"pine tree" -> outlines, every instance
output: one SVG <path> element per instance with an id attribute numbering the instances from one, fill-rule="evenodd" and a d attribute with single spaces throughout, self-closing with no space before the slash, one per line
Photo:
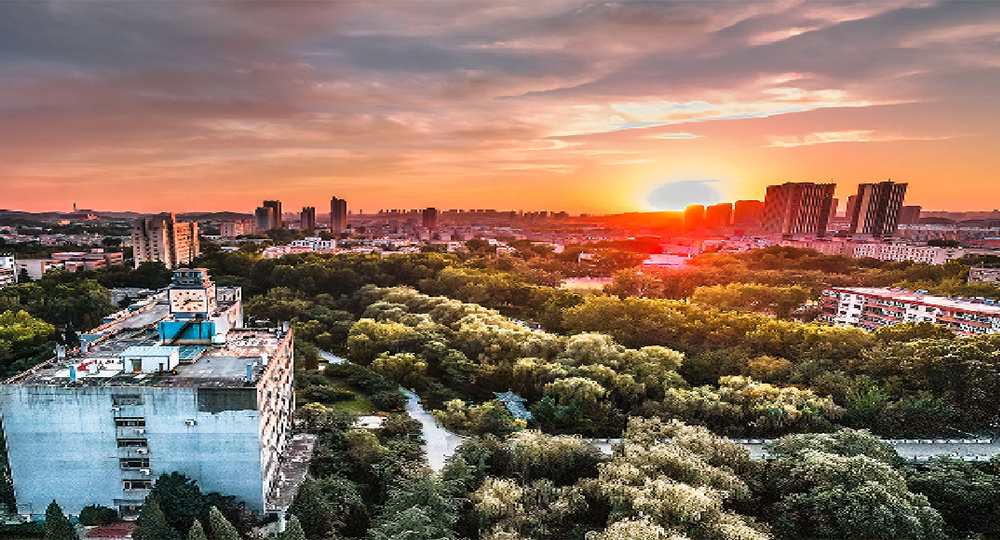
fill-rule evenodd
<path id="1" fill-rule="evenodd" d="M 47 508 L 46 512 L 44 540 L 77 540 L 78 538 L 75 528 L 69 521 L 63 513 L 61 508 L 54 500 Z"/>
<path id="2" fill-rule="evenodd" d="M 288 509 L 288 513 L 297 517 L 308 538 L 324 538 L 330 535 L 334 527 L 334 514 L 333 510 L 321 491 L 318 482 L 314 480 L 305 480 Z"/>
<path id="3" fill-rule="evenodd" d="M 209 513 L 210 540 L 240 540 L 240 535 L 236 529 L 215 506 L 210 508 Z"/>
<path id="4" fill-rule="evenodd" d="M 196 519 L 193 524 L 189 530 L 187 535 L 186 540 L 207 540 L 207 537 L 204 531 L 204 529 L 200 521 Z"/>
<path id="5" fill-rule="evenodd" d="M 280 533 L 277 540 L 306 540 L 306 536 L 298 519 L 294 515 L 290 515 L 287 520 L 284 532 Z"/>
<path id="6" fill-rule="evenodd" d="M 152 496 L 148 496 L 144 502 L 139 514 L 133 534 L 133 540 L 177 540 L 180 536 L 178 532 L 171 527 L 167 522 L 158 499 Z"/>

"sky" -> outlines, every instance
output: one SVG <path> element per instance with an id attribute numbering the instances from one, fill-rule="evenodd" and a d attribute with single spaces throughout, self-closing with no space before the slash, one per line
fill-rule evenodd
<path id="1" fill-rule="evenodd" d="M 39 211 L 82 209 L 150 211 L 251 211 L 265 199 L 280 199 L 286 211 L 312 205 L 326 213 L 332 195 L 348 200 L 351 211 L 397 208 L 484 208 L 605 213 L 681 208 L 685 204 L 763 198 L 765 186 L 786 182 L 836 182 L 842 201 L 861 183 L 890 180 L 909 183 L 906 202 L 932 210 L 989 210 L 1000 207 L 1000 3 L 986 0 L 946 2 L 880 0 L 871 2 L 776 1 L 623 2 L 438 0 L 302 1 L 37 0 L 0 2 L 0 208 Z"/>

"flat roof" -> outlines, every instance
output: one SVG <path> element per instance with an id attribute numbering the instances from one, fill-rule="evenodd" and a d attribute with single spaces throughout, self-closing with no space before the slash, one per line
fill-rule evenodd
<path id="1" fill-rule="evenodd" d="M 872 288 L 867 287 L 831 287 L 830 290 L 870 296 L 945 309 L 965 311 L 1000 316 L 1000 301 L 996 301 L 996 305 L 961 299 L 915 293 L 911 291 L 900 289 Z"/>

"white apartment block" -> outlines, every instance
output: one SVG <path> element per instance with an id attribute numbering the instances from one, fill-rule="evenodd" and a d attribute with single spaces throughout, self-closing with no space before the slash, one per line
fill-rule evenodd
<path id="1" fill-rule="evenodd" d="M 929 322 L 945 326 L 960 335 L 976 335 L 1000 333 L 1000 302 L 982 299 L 951 298 L 924 294 L 920 291 L 914 292 L 901 289 L 848 287 L 825 289 L 820 303 L 823 311 L 819 321 L 854 326 L 870 330 L 907 322 Z"/>

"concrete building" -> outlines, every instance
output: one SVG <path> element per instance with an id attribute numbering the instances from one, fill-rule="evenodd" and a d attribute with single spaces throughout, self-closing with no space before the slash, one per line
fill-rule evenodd
<path id="1" fill-rule="evenodd" d="M 102 249 L 96 248 L 88 252 L 65 252 L 53 253 L 51 258 L 55 260 L 61 260 L 65 262 L 65 269 L 74 272 L 82 270 L 96 270 L 124 264 L 124 255 L 119 252 L 106 252 Z"/>
<path id="2" fill-rule="evenodd" d="M 66 262 L 61 260 L 49 259 L 17 259 L 15 262 L 16 270 L 16 274 L 19 275 L 24 271 L 31 280 L 38 280 L 45 274 L 52 271 L 66 270 Z"/>
<path id="3" fill-rule="evenodd" d="M 145 301 L 81 338 L 81 349 L 68 357 L 57 357 L 0 384 L 0 408 L 18 514 L 39 517 L 54 498 L 68 514 L 78 514 L 83 507 L 97 503 L 133 516 L 159 474 L 177 471 L 197 481 L 204 491 L 237 496 L 254 512 L 272 511 L 279 460 L 294 414 L 292 333 L 286 329 L 243 329 L 239 288 L 215 288 L 204 269 L 176 270 L 173 283 L 159 301 Z"/>
<path id="4" fill-rule="evenodd" d="M 943 264 L 951 260 L 964 257 L 968 254 L 968 250 L 957 248 L 884 243 L 856 243 L 854 247 L 853 258 L 860 258 L 869 257 L 885 261 L 911 261 L 932 264 Z"/>
<path id="5" fill-rule="evenodd" d="M 905 322 L 929 322 L 946 326 L 960 335 L 976 335 L 1000 333 L 1000 303 L 990 300 L 975 300 L 935 296 L 899 289 L 873 288 L 832 288 L 824 291 L 821 302 L 823 313 L 819 319 L 824 322 L 849 325 L 872 330 Z"/>
<path id="6" fill-rule="evenodd" d="M 233 239 L 245 235 L 252 234 L 254 231 L 254 224 L 248 220 L 238 220 L 240 221 L 224 222 L 220 224 L 220 236 L 224 238 Z"/>
<path id="7" fill-rule="evenodd" d="M 922 207 L 920 206 L 902 206 L 899 215 L 898 224 L 919 224 Z"/>
<path id="8" fill-rule="evenodd" d="M 1000 283 L 1000 268 L 974 267 L 969 270 L 968 283 Z"/>
<path id="9" fill-rule="evenodd" d="M 303 207 L 300 217 L 300 229 L 305 230 L 316 230 L 316 214 L 315 207 Z"/>
<path id="10" fill-rule="evenodd" d="M 704 226 L 711 228 L 727 227 L 732 224 L 733 208 L 732 203 L 721 203 L 708 206 L 705 210 Z"/>
<path id="11" fill-rule="evenodd" d="M 807 235 L 824 236 L 827 228 L 832 200 L 836 185 L 832 183 L 824 184 L 801 182 L 768 186 L 764 203 L 763 216 L 763 227 L 765 231 L 787 235 Z"/>
<path id="12" fill-rule="evenodd" d="M 734 203 L 732 225 L 756 228 L 761 226 L 764 204 L 762 201 L 752 200 L 739 200 Z"/>
<path id="13" fill-rule="evenodd" d="M 140 218 L 134 222 L 132 232 L 132 241 L 134 252 L 134 264 L 136 268 L 144 261 L 161 261 L 169 268 L 173 268 L 190 263 L 200 252 L 198 233 L 198 226 L 196 222 L 177 222 L 173 213 L 166 213 L 150 218 Z"/>
<path id="14" fill-rule="evenodd" d="M 281 202 L 277 200 L 265 200 L 261 207 L 256 208 L 255 213 L 255 225 L 258 232 L 261 232 L 277 228 L 282 228 L 283 224 L 282 219 L 282 211 Z"/>
<path id="15" fill-rule="evenodd" d="M 0 287 L 17 283 L 17 269 L 14 256 L 11 254 L 0 254 Z"/>
<path id="16" fill-rule="evenodd" d="M 336 233 L 341 232 L 347 229 L 347 215 L 348 217 L 347 201 L 333 196 L 330 203 L 330 227 L 332 232 Z"/>
<path id="17" fill-rule="evenodd" d="M 320 237 L 307 237 L 307 238 L 292 241 L 289 245 L 290 247 L 299 248 L 309 248 L 310 251 L 333 250 L 337 248 L 337 240 L 324 240 Z"/>
<path id="18" fill-rule="evenodd" d="M 899 221 L 899 215 L 907 188 L 907 184 L 888 181 L 879 183 L 864 183 L 859 185 L 855 202 L 851 210 L 851 223 L 849 231 L 851 235 L 877 239 L 891 238 L 895 235 Z"/>
<path id="19" fill-rule="evenodd" d="M 438 224 L 438 213 L 437 209 L 433 207 L 429 207 L 422 211 L 422 224 L 424 228 L 433 230 L 437 228 Z"/>
<path id="20" fill-rule="evenodd" d="M 702 228 L 704 226 L 705 218 L 705 207 L 702 205 L 690 205 L 685 208 L 684 215 L 684 228 L 687 230 L 694 230 Z"/>

